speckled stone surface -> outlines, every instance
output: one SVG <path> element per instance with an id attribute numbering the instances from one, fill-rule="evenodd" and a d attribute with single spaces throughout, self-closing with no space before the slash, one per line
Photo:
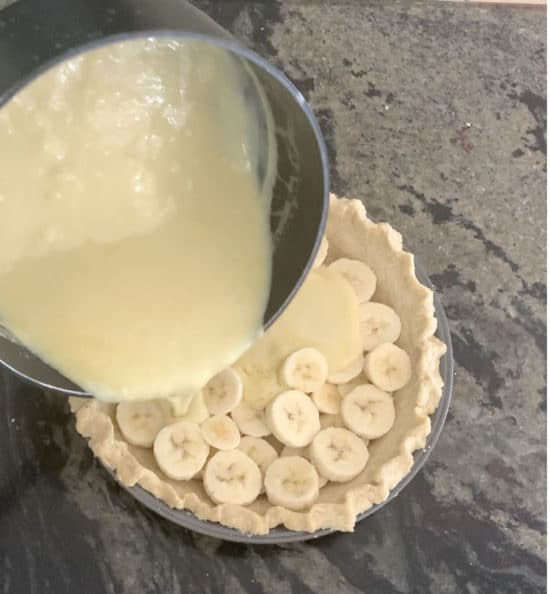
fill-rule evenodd
<path id="1" fill-rule="evenodd" d="M 371 216 L 394 224 L 438 288 L 452 328 L 456 365 L 454 403 L 441 439 L 423 470 L 395 501 L 357 526 L 355 534 L 338 534 L 300 545 L 255 548 L 221 542 L 184 531 L 148 512 L 117 486 L 94 459 L 77 433 L 63 397 L 40 393 L 2 372 L 0 379 L 0 590 L 3 594 L 124 593 L 357 593 L 532 593 L 545 591 L 545 435 L 546 401 L 545 169 L 546 155 L 545 13 L 540 9 L 480 7 L 469 4 L 290 1 L 283 2 L 201 1 L 200 6 L 258 51 L 284 69 L 311 103 L 322 127 L 331 156 L 333 191 L 363 200 Z M 32 14 L 33 1 L 23 0 L 0 13 L 0 39 L 7 39 L 17 20 Z M 98 32 L 116 30 L 120 7 L 100 1 L 96 14 Z"/>

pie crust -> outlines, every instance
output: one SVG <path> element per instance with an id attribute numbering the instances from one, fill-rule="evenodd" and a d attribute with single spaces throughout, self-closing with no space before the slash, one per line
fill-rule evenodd
<path id="1" fill-rule="evenodd" d="M 115 405 L 90 399 L 71 398 L 71 407 L 76 416 L 77 431 L 88 439 L 94 455 L 115 472 L 120 483 L 128 487 L 138 484 L 173 508 L 191 510 L 199 519 L 213 521 L 252 534 L 265 534 L 280 524 L 290 530 L 311 532 L 325 528 L 352 532 L 358 514 L 385 500 L 393 487 L 408 474 L 413 464 L 413 453 L 424 447 L 431 428 L 430 416 L 439 405 L 443 383 L 439 371 L 440 360 L 447 347 L 434 336 L 437 324 L 434 312 L 433 293 L 416 279 L 413 255 L 402 251 L 402 236 L 386 223 L 375 223 L 368 219 L 361 201 L 341 198 L 331 195 L 326 235 L 329 245 L 326 264 L 343 257 L 361 260 L 370 266 L 377 278 L 377 288 L 372 300 L 386 304 L 394 309 L 402 321 L 402 331 L 397 344 L 410 355 L 414 377 L 405 387 L 394 393 L 396 418 L 393 426 L 387 434 L 369 444 L 369 460 L 363 471 L 354 479 L 346 483 L 329 483 L 321 490 L 318 501 L 308 511 L 298 512 L 270 504 L 263 494 L 249 506 L 223 504 L 215 506 L 206 495 L 201 480 L 173 481 L 164 476 L 156 464 L 152 450 L 129 445 L 122 436 L 115 421 Z"/>

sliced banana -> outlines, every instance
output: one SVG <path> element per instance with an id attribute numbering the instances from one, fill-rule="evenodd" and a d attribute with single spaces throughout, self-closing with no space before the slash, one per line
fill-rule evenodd
<path id="1" fill-rule="evenodd" d="M 168 420 L 166 408 L 161 402 L 157 400 L 151 401 L 129 402 L 123 402 L 118 404 L 116 410 L 116 419 L 121 432 L 124 437 L 130 444 L 147 448 L 152 446 L 156 436 Z"/>
<path id="2" fill-rule="evenodd" d="M 266 416 L 265 411 L 255 409 L 248 405 L 245 401 L 241 401 L 237 407 L 231 411 L 231 416 L 237 425 L 242 434 L 257 437 L 264 437 L 272 433 L 266 423 Z"/>
<path id="3" fill-rule="evenodd" d="M 340 428 L 328 428 L 319 432 L 315 437 L 310 448 L 311 459 L 320 474 L 329 480 L 337 482 L 346 482 L 357 476 L 364 468 L 368 459 L 368 450 L 363 440 L 349 430 Z"/>
<path id="4" fill-rule="evenodd" d="M 401 323 L 400 319 L 393 309 L 383 304 L 371 302 L 360 303 L 359 309 L 360 317 L 360 331 L 364 350 L 369 351 L 381 344 L 386 343 L 393 343 L 398 339 L 401 332 Z"/>
<path id="5" fill-rule="evenodd" d="M 266 471 L 269 466 L 278 456 L 277 450 L 264 439 L 251 436 L 243 436 L 238 447 L 242 451 L 252 459 L 259 467 L 262 474 L 262 484 L 260 492 L 261 494 L 265 491 L 263 483 L 263 479 Z"/>
<path id="6" fill-rule="evenodd" d="M 385 343 L 377 347 L 366 355 L 365 360 L 365 373 L 372 383 L 382 390 L 388 392 L 393 392 L 405 386 L 410 380 L 412 376 L 412 368 L 409 355 L 403 350 L 395 345 L 390 343 Z"/>
<path id="7" fill-rule="evenodd" d="M 201 425 L 201 432 L 206 442 L 211 446 L 219 450 L 229 450 L 238 447 L 240 440 L 240 435 L 238 427 L 232 419 L 226 415 L 215 415 L 205 420 Z"/>
<path id="8" fill-rule="evenodd" d="M 345 397 L 342 402 L 342 417 L 345 424 L 348 428 L 361 437 L 369 440 L 379 438 L 390 430 L 395 420 L 395 407 L 391 395 L 377 388 L 373 385 L 367 384 L 356 388 Z"/>
<path id="9" fill-rule="evenodd" d="M 302 447 L 308 445 L 320 428 L 318 409 L 307 395 L 297 390 L 289 390 L 278 395 L 268 406 L 266 410 L 266 417 L 267 423 L 274 435 L 285 445 L 293 447 Z"/>
<path id="10" fill-rule="evenodd" d="M 243 436 L 239 443 L 238 448 L 251 458 L 259 467 L 264 475 L 268 467 L 278 456 L 277 452 L 274 447 L 269 444 L 265 439 L 251 436 Z"/>
<path id="11" fill-rule="evenodd" d="M 203 390 L 205 404 L 210 414 L 215 415 L 224 415 L 232 411 L 238 405 L 242 398 L 243 394 L 243 386 L 242 381 L 238 373 L 233 368 L 226 368 L 211 379 L 206 385 Z"/>
<path id="12" fill-rule="evenodd" d="M 357 295 L 359 303 L 370 300 L 376 289 L 376 276 L 368 265 L 361 261 L 346 258 L 342 258 L 333 262 L 329 267 L 343 276 L 352 286 Z"/>
<path id="13" fill-rule="evenodd" d="M 259 496 L 262 485 L 262 475 L 259 467 L 252 459 L 239 449 L 221 451 L 215 454 L 208 462 L 205 469 L 203 479 L 204 488 L 211 499 L 218 504 L 224 504 L 247 505 L 253 502 Z"/>
<path id="14" fill-rule="evenodd" d="M 320 475 L 318 475 L 319 479 L 319 489 L 320 489 L 326 485 L 329 481 L 324 477 Z"/>
<path id="15" fill-rule="evenodd" d="M 321 429 L 325 429 L 329 427 L 337 427 L 341 428 L 345 426 L 340 412 L 336 414 L 320 414 L 320 423 Z"/>
<path id="16" fill-rule="evenodd" d="M 319 493 L 319 478 L 315 467 L 303 457 L 295 456 L 291 456 L 277 459 L 267 469 L 264 481 L 265 488 L 268 500 L 273 505 L 283 506 L 294 511 L 300 511 L 310 506 L 317 500 Z"/>
<path id="17" fill-rule="evenodd" d="M 313 268 L 321 266 L 325 260 L 327 255 L 329 246 L 327 238 L 323 235 L 320 245 L 318 250 L 313 264 Z"/>
<path id="18" fill-rule="evenodd" d="M 198 425 L 184 420 L 176 422 L 161 429 L 154 440 L 153 451 L 155 459 L 159 467 L 166 476 L 175 480 L 189 480 L 200 471 L 207 459 L 209 452 L 209 446 L 203 438 Z"/>
<path id="19" fill-rule="evenodd" d="M 364 365 L 364 358 L 362 352 L 347 366 L 343 369 L 339 371 L 331 373 L 327 376 L 327 381 L 332 384 L 344 384 L 350 381 L 356 377 L 362 372 Z"/>
<path id="20" fill-rule="evenodd" d="M 287 357 L 282 365 L 281 374 L 282 381 L 288 386 L 297 390 L 308 393 L 313 392 L 322 386 L 327 379 L 328 371 L 327 361 L 323 354 L 316 349 L 312 348 L 304 348 L 294 352 Z"/>
<path id="21" fill-rule="evenodd" d="M 311 398 L 318 409 L 321 413 L 336 414 L 340 411 L 341 396 L 336 386 L 329 383 L 325 383 L 317 390 L 312 393 Z"/>

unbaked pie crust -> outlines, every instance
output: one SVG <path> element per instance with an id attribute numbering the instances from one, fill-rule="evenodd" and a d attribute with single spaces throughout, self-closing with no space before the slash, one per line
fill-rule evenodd
<path id="1" fill-rule="evenodd" d="M 341 257 L 361 260 L 370 266 L 377 278 L 377 288 L 372 300 L 391 306 L 400 317 L 402 324 L 401 334 L 396 344 L 410 355 L 413 371 L 412 381 L 393 394 L 396 416 L 394 425 L 388 433 L 369 444 L 369 459 L 363 471 L 354 479 L 346 483 L 328 483 L 320 492 L 318 500 L 309 510 L 298 512 L 270 504 L 264 495 L 248 506 L 224 504 L 214 505 L 208 497 L 200 480 L 172 481 L 160 471 L 151 450 L 127 444 L 119 430 L 115 418 L 115 405 L 88 399 L 71 398 L 71 408 L 75 412 L 77 431 L 88 439 L 94 455 L 115 472 L 120 483 L 128 487 L 139 485 L 173 508 L 190 510 L 200 519 L 219 523 L 250 534 L 266 534 L 270 529 L 281 525 L 291 530 L 311 532 L 325 528 L 352 532 L 358 514 L 385 500 L 393 487 L 408 474 L 413 464 L 413 452 L 424 448 L 431 429 L 430 416 L 439 404 L 443 385 L 438 364 L 447 347 L 434 336 L 437 324 L 434 312 L 432 291 L 416 280 L 413 255 L 403 251 L 401 235 L 386 223 L 375 223 L 368 219 L 361 201 L 338 198 L 332 195 L 326 233 L 329 245 L 327 264 Z"/>

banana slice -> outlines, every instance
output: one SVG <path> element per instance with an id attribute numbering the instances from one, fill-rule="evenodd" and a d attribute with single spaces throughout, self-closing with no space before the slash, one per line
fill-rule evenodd
<path id="1" fill-rule="evenodd" d="M 362 372 L 364 365 L 364 358 L 362 352 L 346 367 L 339 371 L 331 373 L 327 376 L 327 381 L 332 384 L 344 384 L 350 381 L 356 377 Z"/>
<path id="2" fill-rule="evenodd" d="M 340 412 L 336 414 L 320 414 L 320 423 L 321 429 L 325 429 L 331 427 L 336 427 L 341 428 L 345 426 Z"/>
<path id="3" fill-rule="evenodd" d="M 264 475 L 268 467 L 278 456 L 277 451 L 264 439 L 251 436 L 244 436 L 240 441 L 238 448 L 251 458 L 258 466 L 262 472 Z"/>
<path id="4" fill-rule="evenodd" d="M 327 360 L 319 351 L 313 348 L 304 348 L 290 354 L 285 360 L 282 366 L 281 373 L 282 381 L 288 386 L 297 390 L 308 393 L 312 392 L 318 389 L 323 385 L 327 378 L 328 370 Z"/>
<path id="5" fill-rule="evenodd" d="M 258 466 L 262 474 L 262 484 L 260 493 L 264 492 L 263 478 L 265 477 L 265 473 L 270 464 L 278 457 L 278 454 L 274 447 L 265 440 L 264 439 L 251 436 L 243 436 L 240 442 L 238 448 L 251 458 Z"/>
<path id="6" fill-rule="evenodd" d="M 319 479 L 319 489 L 320 489 L 326 485 L 329 481 L 324 477 L 320 475 L 318 475 Z"/>
<path id="7" fill-rule="evenodd" d="M 327 238 L 323 235 L 320 245 L 313 264 L 313 268 L 321 266 L 325 260 L 327 255 L 329 246 Z"/>
<path id="8" fill-rule="evenodd" d="M 274 435 L 284 444 L 291 447 L 302 447 L 309 444 L 320 428 L 319 417 L 319 411 L 310 398 L 302 392 L 295 390 L 291 390 L 279 394 L 270 404 L 266 410 L 266 417 L 267 423 Z"/>
<path id="9" fill-rule="evenodd" d="M 385 343 L 377 347 L 366 355 L 365 360 L 365 373 L 372 383 L 382 390 L 388 392 L 393 392 L 405 386 L 410 380 L 412 376 L 412 368 L 409 356 L 405 351 L 393 344 L 389 343 Z"/>
<path id="10" fill-rule="evenodd" d="M 317 500 L 319 493 L 319 479 L 318 474 L 314 466 L 304 458 L 297 456 L 291 456 L 276 459 L 267 469 L 264 482 L 267 498 L 272 505 L 279 505 L 295 511 L 300 511 L 310 506 Z"/>
<path id="11" fill-rule="evenodd" d="M 401 332 L 401 322 L 394 310 L 383 304 L 371 302 L 360 303 L 359 309 L 360 317 L 360 331 L 363 343 L 364 350 L 369 351 L 381 344 L 386 343 L 393 343 L 398 339 Z"/>
<path id="12" fill-rule="evenodd" d="M 154 401 L 128 402 L 123 402 L 118 404 L 116 410 L 116 419 L 121 432 L 124 437 L 130 444 L 148 448 L 152 446 L 156 436 L 169 419 L 165 408 L 160 401 L 152 400 Z"/>
<path id="13" fill-rule="evenodd" d="M 209 446 L 203 438 L 198 425 L 187 421 L 179 421 L 161 429 L 154 440 L 153 451 L 156 462 L 165 475 L 175 480 L 189 480 L 200 471 L 207 459 L 209 451 Z"/>
<path id="14" fill-rule="evenodd" d="M 327 428 L 318 433 L 311 444 L 310 453 L 312 461 L 320 474 L 329 480 L 337 482 L 345 482 L 354 478 L 362 471 L 366 464 L 369 456 L 367 448 L 363 440 L 349 430 L 340 428 Z"/>
<path id="15" fill-rule="evenodd" d="M 336 414 L 340 411 L 341 396 L 336 386 L 329 383 L 324 384 L 317 390 L 312 393 L 311 398 L 318 409 L 321 413 Z"/>
<path id="16" fill-rule="evenodd" d="M 370 267 L 361 261 L 343 258 L 333 262 L 329 267 L 343 276 L 352 286 L 357 295 L 359 303 L 370 300 L 376 289 L 376 277 Z"/>
<path id="17" fill-rule="evenodd" d="M 201 426 L 201 433 L 206 442 L 211 446 L 219 450 L 229 450 L 238 447 L 240 440 L 240 435 L 238 427 L 232 419 L 225 415 L 214 415 L 203 422 Z"/>
<path id="18" fill-rule="evenodd" d="M 269 435 L 271 431 L 266 423 L 266 416 L 265 411 L 255 409 L 248 405 L 245 401 L 242 401 L 236 408 L 231 411 L 231 416 L 237 425 L 240 431 L 245 435 L 256 437 L 263 437 Z"/>
<path id="19" fill-rule="evenodd" d="M 345 424 L 348 428 L 361 437 L 369 440 L 379 438 L 390 430 L 395 420 L 395 411 L 392 396 L 367 383 L 356 388 L 345 397 L 342 402 L 342 417 Z"/>
<path id="20" fill-rule="evenodd" d="M 262 477 L 260 469 L 256 463 L 240 449 L 221 451 L 217 453 L 210 459 L 205 468 L 203 480 L 204 488 L 211 499 L 218 504 L 224 504 L 247 505 L 253 502 L 259 495 L 262 485 Z"/>
<path id="21" fill-rule="evenodd" d="M 242 398 L 243 394 L 243 386 L 242 381 L 238 373 L 233 368 L 227 368 L 216 375 L 207 383 L 203 390 L 205 404 L 210 414 L 215 415 L 224 415 L 232 411 L 238 405 Z"/>
<path id="22" fill-rule="evenodd" d="M 194 395 L 189 406 L 184 414 L 178 417 L 177 420 L 183 420 L 200 425 L 203 422 L 209 417 L 209 414 L 204 401 L 204 397 L 202 391 Z"/>

